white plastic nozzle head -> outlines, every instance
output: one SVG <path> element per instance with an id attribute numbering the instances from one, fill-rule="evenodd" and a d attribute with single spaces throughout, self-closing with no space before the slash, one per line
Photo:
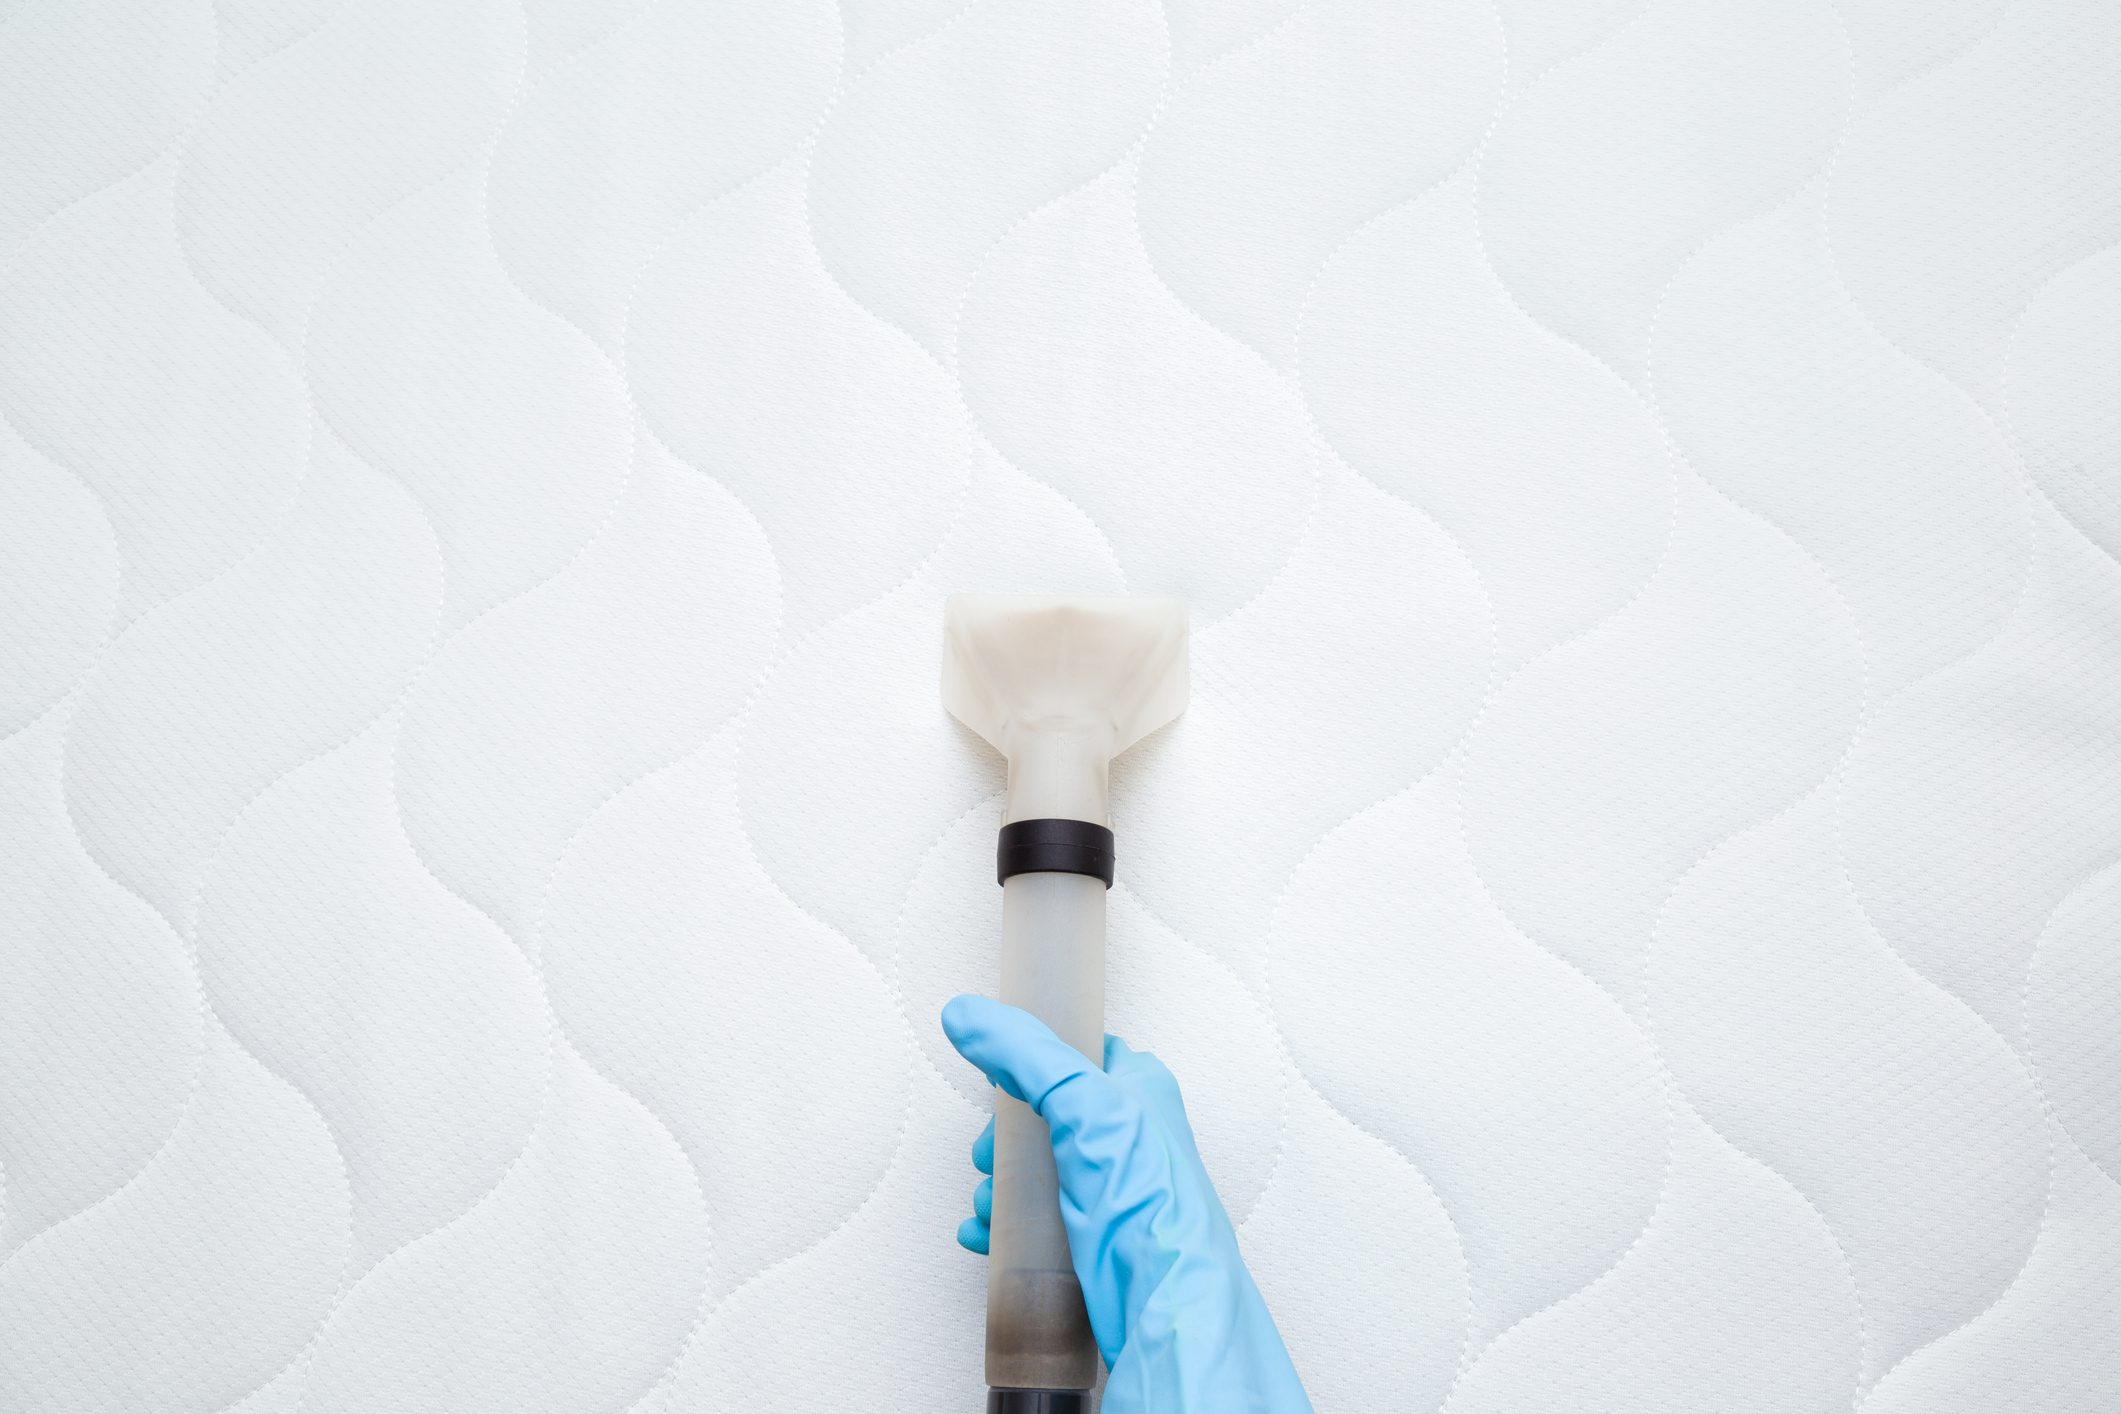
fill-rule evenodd
<path id="1" fill-rule="evenodd" d="M 1187 612 L 1182 600 L 1128 597 L 1064 598 L 957 594 L 946 600 L 942 692 L 945 709 L 1005 755 L 1010 767 L 1005 823 L 1028 819 L 1074 819 L 1107 825 L 1107 769 L 1112 758 L 1182 713 L 1189 696 Z"/>

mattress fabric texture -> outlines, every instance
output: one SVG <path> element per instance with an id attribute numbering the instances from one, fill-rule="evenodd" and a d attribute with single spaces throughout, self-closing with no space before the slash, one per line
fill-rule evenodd
<path id="1" fill-rule="evenodd" d="M 938 704 L 941 600 L 955 590 L 1183 595 L 1194 616 L 1192 707 L 1115 770 L 1109 1021 L 1182 1077 L 1205 1156 L 1318 1409 L 1490 1413 L 2121 1411 L 2121 11 L 2101 0 L 1314 0 L 777 0 L 774 4 L 17 0 L 0 7 L 0 1408 L 9 1411 L 922 1411 L 979 1408 L 983 1268 L 952 1244 L 989 1095 L 941 1037 L 939 1004 L 994 981 L 1001 764 Z"/>

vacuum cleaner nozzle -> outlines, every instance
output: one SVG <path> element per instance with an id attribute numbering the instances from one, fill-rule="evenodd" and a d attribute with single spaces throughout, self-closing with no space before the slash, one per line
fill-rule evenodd
<path id="1" fill-rule="evenodd" d="M 1005 822 L 1056 817 L 1107 825 L 1107 769 L 1111 759 L 1183 712 L 1189 693 L 1187 610 L 1183 600 L 1117 597 L 1068 598 L 957 594 L 946 601 L 942 697 L 948 711 L 1002 753 L 1011 765 Z"/>
<path id="2" fill-rule="evenodd" d="M 1188 699 L 1187 613 L 1183 602 L 1164 599 L 955 595 L 946 604 L 942 692 L 945 708 L 1009 759 L 1009 787 L 995 864 L 1003 895 L 998 994 L 1002 1001 L 1031 1011 L 1087 1057 L 1102 1056 L 1106 903 L 1116 856 L 1106 807 L 1110 759 L 1179 714 Z M 1046 1126 L 1023 1101 L 997 1096 L 989 1247 L 986 1367 L 990 1414 L 1071 1414 L 1086 1410 L 1100 1361 L 1061 1220 L 1057 1174 Z"/>

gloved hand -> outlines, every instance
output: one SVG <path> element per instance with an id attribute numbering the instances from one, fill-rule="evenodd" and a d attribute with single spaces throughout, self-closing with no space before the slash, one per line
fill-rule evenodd
<path id="1" fill-rule="evenodd" d="M 1311 1408 L 1270 1315 L 1241 1257 L 1234 1231 L 1200 1161 L 1176 1081 L 1158 1059 L 1107 1036 L 1102 1070 L 1021 1009 L 969 994 L 950 1001 L 941 1017 L 952 1046 L 1003 1091 L 1029 1104 L 1050 1126 L 1069 1247 L 1094 1334 L 1109 1371 L 1102 1407 L 1106 1414 L 1238 1414 L 1310 1414 Z M 959 1242 L 976 1253 L 988 1251 L 993 1180 L 987 1178 L 974 1193 L 974 1215 L 959 1228 Z M 991 1120 L 972 1150 L 976 1168 L 992 1175 L 995 1129 Z"/>

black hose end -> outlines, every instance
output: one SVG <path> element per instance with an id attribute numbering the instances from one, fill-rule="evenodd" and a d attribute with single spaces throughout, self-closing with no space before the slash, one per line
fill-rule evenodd
<path id="1" fill-rule="evenodd" d="M 1090 1414 L 1090 1393 L 1086 1390 L 1007 1388 L 990 1388 L 987 1404 L 987 1414 Z"/>

